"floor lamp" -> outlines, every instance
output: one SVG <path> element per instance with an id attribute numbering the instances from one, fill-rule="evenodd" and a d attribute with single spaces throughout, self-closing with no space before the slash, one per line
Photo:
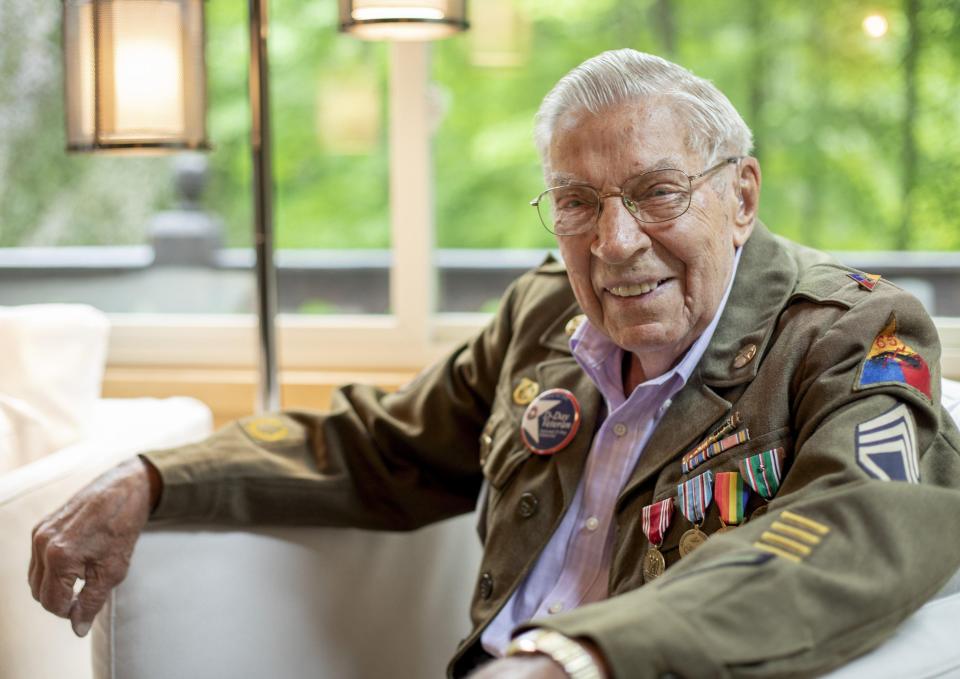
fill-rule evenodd
<path id="1" fill-rule="evenodd" d="M 206 133 L 206 73 L 204 55 L 204 0 L 63 0 L 64 87 L 68 151 L 127 153 L 209 149 Z M 277 304 L 276 275 L 273 254 L 273 183 L 271 149 L 268 50 L 268 0 L 248 0 L 250 57 L 249 74 L 256 266 L 259 366 L 258 413 L 280 409 L 277 369 L 275 317 Z M 424 40 L 440 38 L 466 28 L 465 0 L 339 0 L 340 30 L 370 40 Z"/>

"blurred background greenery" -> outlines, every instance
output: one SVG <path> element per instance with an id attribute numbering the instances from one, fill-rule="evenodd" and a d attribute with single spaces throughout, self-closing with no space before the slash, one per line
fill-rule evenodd
<path id="1" fill-rule="evenodd" d="M 471 32 L 435 45 L 432 56 L 437 247 L 447 248 L 547 248 L 552 244 L 527 202 L 543 188 L 531 135 L 533 113 L 548 88 L 571 67 L 604 49 L 630 47 L 663 55 L 714 81 L 730 97 L 754 131 L 764 177 L 761 216 L 774 231 L 814 246 L 834 250 L 960 250 L 960 0 L 736 0 L 473 0 Z M 389 248 L 386 138 L 388 47 L 337 35 L 334 0 L 272 0 L 271 53 L 278 248 Z M 169 158 L 137 159 L 65 155 L 60 77 L 59 2 L 0 1 L 0 246 L 142 243 L 149 215 L 171 203 Z M 205 207 L 223 216 L 228 246 L 250 245 L 246 6 L 235 0 L 208 0 L 209 125 L 214 150 Z"/>

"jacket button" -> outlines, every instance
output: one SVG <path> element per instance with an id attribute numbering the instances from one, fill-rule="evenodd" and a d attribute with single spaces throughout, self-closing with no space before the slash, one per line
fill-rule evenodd
<path id="1" fill-rule="evenodd" d="M 518 506 L 518 514 L 523 518 L 529 518 L 534 515 L 537 511 L 539 503 L 538 498 L 532 493 L 527 492 L 522 494 Z"/>
<path id="2" fill-rule="evenodd" d="M 742 347 L 734 359 L 733 364 L 734 368 L 739 369 L 744 367 L 751 362 L 756 355 L 757 351 L 757 346 L 751 343 Z"/>
<path id="3" fill-rule="evenodd" d="M 479 584 L 479 595 L 483 600 L 489 599 L 492 594 L 493 588 L 493 578 L 489 572 L 484 572 L 481 576 Z"/>

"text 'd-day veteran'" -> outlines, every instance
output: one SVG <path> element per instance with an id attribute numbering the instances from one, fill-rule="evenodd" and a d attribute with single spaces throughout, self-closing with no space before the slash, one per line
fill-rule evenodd
<path id="1" fill-rule="evenodd" d="M 478 508 L 484 554 L 471 604 L 472 632 L 453 653 L 452 676 L 503 677 L 804 676 L 826 671 L 880 643 L 960 567 L 960 519 L 960 435 L 940 407 L 940 350 L 934 324 L 915 299 L 880 277 L 846 268 L 828 256 L 777 237 L 757 220 L 762 173 L 751 151 L 751 132 L 726 97 L 710 83 L 659 57 L 621 49 L 599 55 L 571 71 L 545 97 L 534 124 L 547 189 L 531 202 L 544 226 L 554 234 L 563 262 L 548 261 L 512 283 L 490 325 L 396 394 L 361 386 L 343 387 L 327 413 L 289 411 L 237 421 L 200 444 L 145 453 L 98 479 L 35 528 L 29 579 L 35 598 L 84 634 L 108 593 L 123 578 L 138 534 L 150 519 L 331 525 L 406 530 Z M 76 599 L 71 588 L 76 577 L 87 581 Z"/>

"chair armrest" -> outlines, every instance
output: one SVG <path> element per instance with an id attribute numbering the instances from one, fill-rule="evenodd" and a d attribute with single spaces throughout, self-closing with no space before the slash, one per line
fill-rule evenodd
<path id="1" fill-rule="evenodd" d="M 463 516 L 407 534 L 326 528 L 282 528 L 235 531 L 212 527 L 151 529 L 140 538 L 126 581 L 116 589 L 93 627 L 94 679 L 161 679 L 210 676 L 259 679 L 265 676 L 283 678 L 402 677 L 440 677 L 461 638 L 469 632 L 468 610 L 480 559 L 480 545 L 472 528 L 473 516 Z"/>
<path id="2" fill-rule="evenodd" d="M 146 449 L 184 444 L 208 435 L 212 427 L 212 417 L 209 409 L 197 400 L 185 398 L 164 399 L 109 399 L 96 402 L 90 436 L 82 441 L 0 476 L 0 590 L 3 604 L 0 608 L 0 677 L 40 679 L 84 679 L 90 676 L 91 656 L 89 639 L 80 639 L 74 636 L 69 622 L 54 617 L 33 600 L 27 580 L 31 532 L 34 525 L 92 479 L 110 467 Z"/>

